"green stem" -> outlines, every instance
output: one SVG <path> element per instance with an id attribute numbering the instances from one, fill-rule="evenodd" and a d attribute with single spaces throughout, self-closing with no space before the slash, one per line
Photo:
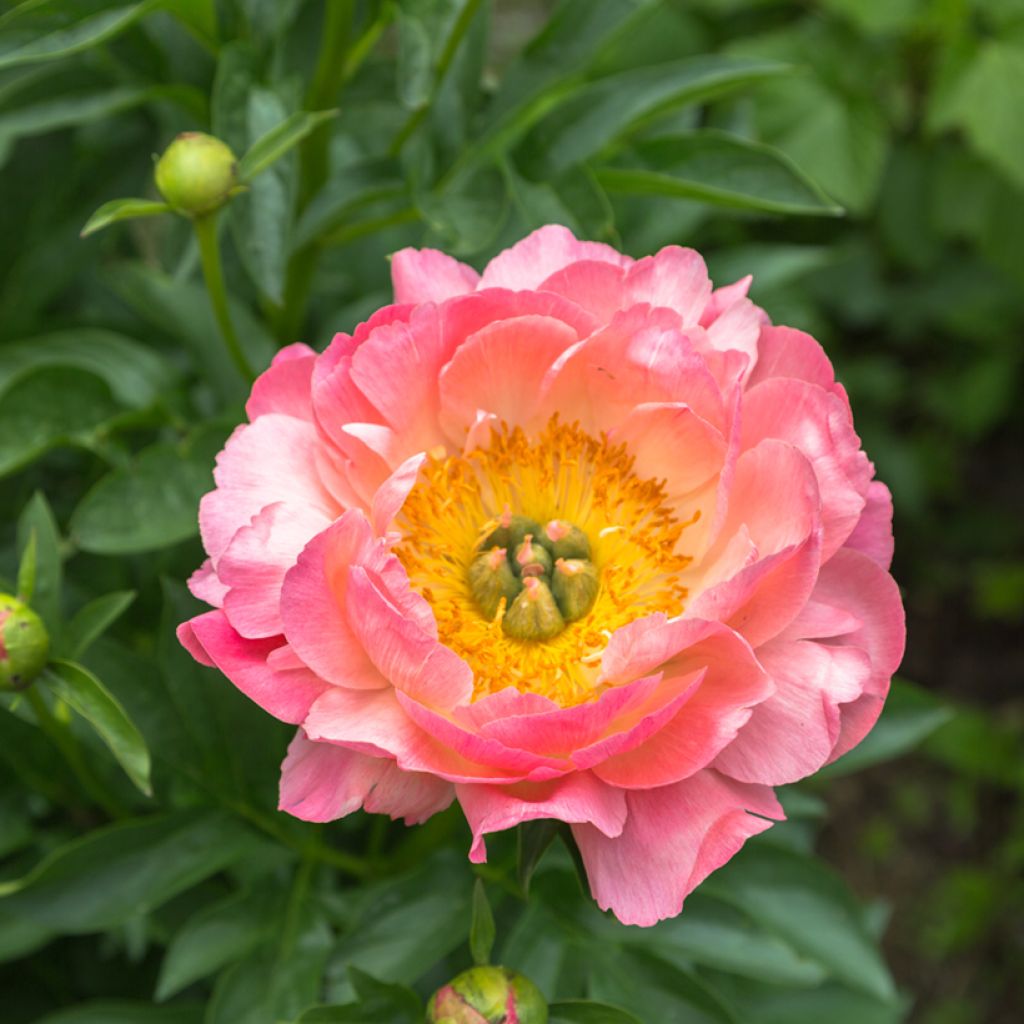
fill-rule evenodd
<path id="1" fill-rule="evenodd" d="M 33 710 L 39 726 L 43 732 L 57 748 L 67 763 L 76 779 L 91 799 L 113 818 L 123 817 L 123 808 L 105 792 L 101 783 L 97 780 L 88 764 L 84 759 L 76 741 L 69 728 L 55 718 L 42 696 L 34 686 L 30 686 L 25 692 L 25 696 Z"/>
<path id="2" fill-rule="evenodd" d="M 212 213 L 193 218 L 193 224 L 198 244 L 203 274 L 213 311 L 229 354 L 242 376 L 250 383 L 256 375 L 242 348 L 232 323 L 223 273 L 219 244 L 216 214 Z"/>

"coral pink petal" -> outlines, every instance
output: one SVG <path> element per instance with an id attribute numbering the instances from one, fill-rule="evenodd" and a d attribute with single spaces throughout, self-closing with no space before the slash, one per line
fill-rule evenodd
<path id="1" fill-rule="evenodd" d="M 714 289 L 699 321 L 700 326 L 707 327 L 738 301 L 747 297 L 753 279 L 752 275 L 747 275 L 734 283 Z"/>
<path id="2" fill-rule="evenodd" d="M 379 536 L 387 533 L 393 520 L 401 509 L 409 493 L 415 485 L 421 467 L 426 458 L 425 454 L 418 453 L 409 457 L 387 478 L 374 495 L 371 504 L 371 516 L 374 529 Z"/>
<path id="3" fill-rule="evenodd" d="M 786 378 L 806 381 L 828 391 L 835 390 L 835 379 L 833 367 L 819 342 L 807 333 L 792 328 L 763 325 L 758 343 L 758 361 L 748 382 L 750 388 L 770 378 Z"/>
<path id="4" fill-rule="evenodd" d="M 758 341 L 763 324 L 761 310 L 746 298 L 737 301 L 723 311 L 706 329 L 706 337 L 709 347 L 716 352 L 737 351 L 748 357 L 744 366 L 745 376 L 756 365 L 758 354 Z"/>
<path id="5" fill-rule="evenodd" d="M 374 666 L 352 628 L 345 608 L 349 568 L 370 558 L 374 544 L 378 544 L 365 517 L 357 511 L 349 511 L 335 523 L 310 541 L 284 579 L 281 597 L 281 614 L 285 635 L 298 656 L 323 678 L 336 685 L 358 688 L 390 688 L 390 683 Z"/>
<path id="6" fill-rule="evenodd" d="M 361 566 L 350 568 L 347 592 L 348 617 L 354 633 L 381 674 L 397 688 L 438 709 L 447 710 L 470 700 L 473 689 L 473 674 L 468 665 L 452 651 L 427 632 L 389 600 L 386 584 L 377 574 Z"/>
<path id="7" fill-rule="evenodd" d="M 178 636 L 183 645 L 204 664 L 213 664 L 247 696 L 275 717 L 295 725 L 302 721 L 317 698 L 328 689 L 328 684 L 307 669 L 276 671 L 268 665 L 267 660 L 272 651 L 281 646 L 279 638 L 268 640 L 246 640 L 233 629 L 222 611 L 215 610 L 196 617 L 178 628 Z"/>
<path id="8" fill-rule="evenodd" d="M 871 481 L 866 494 L 866 504 L 858 524 L 845 542 L 845 547 L 861 552 L 885 570 L 890 568 L 894 551 L 893 526 L 893 504 L 891 492 L 887 486 L 879 481 Z"/>
<path id="9" fill-rule="evenodd" d="M 190 577 L 187 583 L 189 591 L 198 599 L 214 607 L 222 607 L 228 588 L 218 577 L 210 559 L 206 559 L 199 568 Z"/>
<path id="10" fill-rule="evenodd" d="M 777 786 L 797 781 L 820 769 L 828 760 L 839 735 L 841 708 L 859 697 L 870 677 L 871 665 L 866 653 L 856 648 L 821 644 L 810 641 L 790 642 L 775 641 L 758 648 L 757 657 L 776 683 L 776 692 L 753 710 L 751 718 L 736 738 L 715 760 L 714 767 L 738 780 Z"/>
<path id="11" fill-rule="evenodd" d="M 537 289 L 546 278 L 572 263 L 583 260 L 607 262 L 620 267 L 629 266 L 633 261 L 605 244 L 579 241 L 567 228 L 558 225 L 547 225 L 536 230 L 516 244 L 492 259 L 485 269 L 480 282 L 480 288 L 506 288 L 512 290 Z"/>
<path id="12" fill-rule="evenodd" d="M 767 829 L 772 823 L 757 814 L 780 820 L 784 815 L 770 788 L 735 782 L 707 769 L 679 783 L 657 789 L 630 792 L 627 797 L 628 814 L 623 834 L 612 839 L 590 824 L 573 825 L 573 833 L 582 854 L 594 898 L 602 909 L 610 910 L 625 924 L 649 926 L 680 913 L 686 896 L 713 871 L 730 859 L 749 837 Z"/>
<path id="13" fill-rule="evenodd" d="M 576 331 L 556 318 L 527 315 L 498 321 L 483 328 L 468 338 L 444 369 L 440 377 L 441 422 L 448 436 L 459 445 L 481 410 L 512 426 L 534 426 L 541 383 L 552 365 L 567 348 L 577 341 Z"/>
<path id="14" fill-rule="evenodd" d="M 613 263 L 593 260 L 582 260 L 568 265 L 551 275 L 539 286 L 541 291 L 552 292 L 563 296 L 594 315 L 601 322 L 608 322 L 616 312 L 632 302 L 628 302 L 625 289 L 626 269 Z"/>
<path id="15" fill-rule="evenodd" d="M 403 818 L 408 825 L 421 823 L 450 804 L 454 796 L 454 786 L 430 775 L 403 772 L 389 759 L 372 757 L 335 745 L 310 741 L 300 729 L 292 740 L 282 767 L 278 809 L 306 821 L 327 822 L 343 817 L 362 807 L 373 813 L 385 813 L 394 819 Z"/>
<path id="16" fill-rule="evenodd" d="M 274 358 L 269 368 L 256 379 L 246 406 L 246 413 L 250 421 L 255 421 L 259 416 L 271 413 L 277 413 L 308 421 L 313 418 L 310 390 L 313 369 L 316 362 L 316 353 L 306 345 L 297 342 L 280 350 Z"/>
<path id="17" fill-rule="evenodd" d="M 317 443 L 316 431 L 311 423 L 276 413 L 267 413 L 250 425 L 240 427 L 235 431 L 218 457 L 214 473 L 217 489 L 204 496 L 200 504 L 199 521 L 204 546 L 215 565 L 237 531 L 248 524 L 266 506 L 281 501 L 302 505 L 333 519 L 340 508 L 324 486 L 318 473 L 314 454 Z"/>
<path id="18" fill-rule="evenodd" d="M 646 303 L 653 307 L 666 307 L 678 313 L 684 326 L 698 326 L 712 294 L 712 287 L 703 258 L 693 249 L 670 245 L 652 256 L 639 260 L 629 269 L 626 279 L 627 305 Z"/>
<path id="19" fill-rule="evenodd" d="M 220 559 L 218 571 L 221 581 L 229 588 L 223 603 L 224 610 L 233 627 L 245 638 L 273 637 L 283 632 L 280 610 L 281 589 L 285 575 L 309 540 L 331 524 L 329 518 L 314 508 L 281 502 L 268 506 L 237 532 Z"/>
<path id="20" fill-rule="evenodd" d="M 526 821 L 541 819 L 553 819 L 570 823 L 587 823 L 602 835 L 613 837 L 621 835 L 626 819 L 626 798 L 623 792 L 603 784 L 588 772 L 578 772 L 546 782 L 526 782 L 508 786 L 477 784 L 461 784 L 456 787 L 456 794 L 473 834 L 473 841 L 469 857 L 473 863 L 482 863 L 487 859 L 484 835 L 506 830 Z"/>
<path id="21" fill-rule="evenodd" d="M 476 289 L 479 279 L 477 272 L 470 267 L 437 250 L 405 248 L 394 253 L 391 258 L 391 275 L 396 303 L 408 303 L 441 302 L 447 299 L 472 292 Z"/>

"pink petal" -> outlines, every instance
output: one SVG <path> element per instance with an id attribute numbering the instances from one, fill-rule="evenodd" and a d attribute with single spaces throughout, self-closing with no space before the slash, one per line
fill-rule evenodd
<path id="1" fill-rule="evenodd" d="M 267 660 L 272 651 L 281 646 L 280 639 L 245 640 L 231 627 L 223 611 L 215 610 L 196 617 L 178 627 L 178 639 L 201 663 L 214 665 L 244 693 L 272 715 L 284 721 L 296 724 L 303 720 L 316 699 L 330 687 L 308 669 L 277 671 L 269 667 Z"/>
<path id="2" fill-rule="evenodd" d="M 835 380 L 833 367 L 821 346 L 811 335 L 792 328 L 767 325 L 762 327 L 758 343 L 758 357 L 757 364 L 748 382 L 749 388 L 774 377 L 803 380 L 829 391 L 835 391 Z"/>
<path id="3" fill-rule="evenodd" d="M 757 815 L 783 818 L 782 811 L 769 788 L 735 782 L 707 769 L 679 783 L 657 789 L 631 792 L 627 796 L 628 815 L 622 834 L 612 839 L 590 824 L 573 825 L 573 833 L 582 854 L 594 898 L 602 909 L 609 909 L 625 924 L 649 926 L 680 913 L 685 898 L 706 876 L 730 859 L 749 837 L 767 829 L 772 823 Z"/>
<path id="4" fill-rule="evenodd" d="M 883 569 L 888 570 L 891 564 L 894 550 L 893 527 L 893 505 L 892 496 L 887 486 L 879 481 L 871 481 L 866 494 L 866 504 L 857 525 L 846 540 L 845 546 L 850 549 L 859 551 L 870 558 Z"/>
<path id="5" fill-rule="evenodd" d="M 387 533 L 393 520 L 401 509 L 409 493 L 415 485 L 421 467 L 426 458 L 424 454 L 420 453 L 409 457 L 396 469 L 380 487 L 372 499 L 371 508 L 373 526 L 379 536 Z"/>
<path id="6" fill-rule="evenodd" d="M 446 299 L 475 291 L 480 276 L 470 267 L 437 250 L 405 248 L 393 254 L 391 258 L 391 274 L 396 302 L 415 304 L 427 302 L 440 302 Z"/>
<path id="7" fill-rule="evenodd" d="M 372 813 L 387 813 L 392 819 L 403 818 L 408 825 L 421 823 L 450 804 L 455 794 L 452 785 L 429 775 L 401 772 L 390 759 L 370 757 L 335 745 L 311 742 L 300 728 L 291 742 L 282 769 L 278 809 L 306 821 L 327 822 L 343 817 L 362 807 Z"/>
<path id="8" fill-rule="evenodd" d="M 364 515 L 350 510 L 336 522 L 309 542 L 285 577 L 281 597 L 281 613 L 285 635 L 299 657 L 323 678 L 337 685 L 359 688 L 384 688 L 390 685 L 373 664 L 352 628 L 345 608 L 349 567 L 368 560 L 377 541 Z"/>
<path id="9" fill-rule="evenodd" d="M 553 363 L 577 338 L 576 332 L 568 325 L 556 318 L 528 315 L 494 322 L 471 335 L 456 352 L 440 376 L 441 423 L 449 437 L 459 444 L 481 410 L 511 425 L 532 425 L 535 419 L 542 381 Z"/>
<path id="10" fill-rule="evenodd" d="M 339 510 L 337 503 L 324 487 L 317 470 L 314 452 L 318 442 L 315 429 L 310 423 L 276 413 L 267 413 L 252 424 L 237 428 L 218 457 L 214 473 L 217 489 L 204 496 L 200 503 L 199 518 L 204 547 L 215 565 L 236 532 L 267 506 L 282 501 L 304 506 L 333 519 Z"/>
<path id="11" fill-rule="evenodd" d="M 270 413 L 277 413 L 308 421 L 312 421 L 311 380 L 317 354 L 305 344 L 297 343 L 281 349 L 275 356 L 270 367 L 256 379 L 246 406 L 246 413 L 249 421 L 255 421 L 257 417 Z"/>
<path id="12" fill-rule="evenodd" d="M 752 275 L 748 275 L 733 283 L 714 289 L 700 319 L 700 325 L 707 328 L 728 309 L 740 300 L 746 298 L 753 280 Z"/>
<path id="13" fill-rule="evenodd" d="M 758 648 L 757 657 L 776 683 L 776 692 L 753 710 L 751 718 L 736 738 L 715 760 L 714 767 L 738 780 L 775 786 L 794 782 L 815 772 L 827 762 L 839 735 L 841 707 L 860 696 L 871 674 L 870 659 L 858 648 L 826 645 L 809 641 L 787 642 L 777 640 Z"/>
<path id="14" fill-rule="evenodd" d="M 626 281 L 626 288 L 629 300 L 626 306 L 644 302 L 653 307 L 666 307 L 678 313 L 684 326 L 698 326 L 712 293 L 712 287 L 703 258 L 693 249 L 670 245 L 654 255 L 640 260 L 630 267 Z"/>
<path id="15" fill-rule="evenodd" d="M 513 290 L 537 289 L 543 281 L 562 268 L 580 260 L 596 260 L 624 267 L 633 261 L 605 244 L 578 241 L 568 229 L 559 225 L 547 225 L 536 230 L 509 249 L 504 251 L 489 262 L 484 271 L 480 283 L 479 288 L 505 288 Z"/>
<path id="16" fill-rule="evenodd" d="M 280 610 L 281 589 L 285 575 L 309 540 L 331 523 L 328 517 L 314 508 L 280 502 L 268 506 L 255 516 L 249 525 L 239 529 L 221 557 L 218 568 L 220 579 L 229 589 L 222 605 L 232 626 L 245 638 L 272 637 L 283 632 Z"/>
<path id="17" fill-rule="evenodd" d="M 484 835 L 512 828 L 525 821 L 551 819 L 575 824 L 588 823 L 599 833 L 609 837 L 620 836 L 626 819 L 626 799 L 623 793 L 598 781 L 588 772 L 575 772 L 564 777 L 546 782 L 526 782 L 508 786 L 477 784 L 461 784 L 456 787 L 456 794 L 474 836 L 469 858 L 474 863 L 484 863 L 487 858 Z"/>
<path id="18" fill-rule="evenodd" d="M 570 264 L 556 271 L 539 285 L 540 290 L 561 295 L 591 313 L 602 323 L 608 322 L 617 311 L 632 303 L 627 299 L 625 287 L 626 273 L 625 267 L 609 262 L 594 260 L 582 260 Z"/>
<path id="19" fill-rule="evenodd" d="M 221 607 L 228 588 L 218 577 L 210 559 L 206 559 L 199 568 L 190 577 L 187 583 L 189 591 L 198 599 L 214 607 Z"/>

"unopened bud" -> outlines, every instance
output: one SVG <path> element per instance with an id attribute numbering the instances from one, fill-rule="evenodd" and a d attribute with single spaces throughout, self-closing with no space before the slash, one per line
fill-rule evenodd
<path id="1" fill-rule="evenodd" d="M 590 561 L 582 559 L 569 559 L 559 558 L 556 562 L 551 584 L 553 594 L 566 621 L 571 622 L 584 617 L 591 609 L 596 600 L 600 584 L 598 570 Z"/>
<path id="2" fill-rule="evenodd" d="M 551 556 L 547 550 L 533 539 L 533 535 L 528 533 L 521 544 L 515 550 L 514 561 L 520 575 L 525 578 L 531 576 L 544 576 L 550 573 L 552 566 Z"/>
<path id="3" fill-rule="evenodd" d="M 548 1024 L 548 1008 L 543 996 L 534 984 L 523 975 L 506 968 L 486 966 L 472 968 L 459 975 L 450 983 L 441 987 L 432 997 L 427 1008 L 427 1024 Z"/>
<path id="4" fill-rule="evenodd" d="M 511 604 L 521 589 L 521 585 L 509 564 L 506 550 L 501 547 L 494 547 L 489 550 L 478 554 L 471 564 L 468 575 L 471 591 L 481 611 L 488 620 L 493 620 L 503 597 L 506 601 L 506 608 Z"/>
<path id="5" fill-rule="evenodd" d="M 585 533 L 573 524 L 563 520 L 553 519 L 544 526 L 544 536 L 554 559 L 562 558 L 571 559 L 590 559 L 591 551 L 589 541 Z"/>
<path id="6" fill-rule="evenodd" d="M 505 633 L 514 638 L 524 640 L 547 640 L 557 635 L 564 629 L 565 621 L 547 584 L 539 578 L 530 576 L 522 581 L 523 588 L 506 612 L 502 624 Z"/>
<path id="7" fill-rule="evenodd" d="M 156 186 L 166 201 L 177 211 L 193 217 L 210 213 L 224 204 L 238 186 L 236 157 L 228 146 L 214 137 L 200 132 L 185 132 L 178 135 L 157 162 L 155 172 Z"/>
<path id="8" fill-rule="evenodd" d="M 498 526 L 485 540 L 483 547 L 488 548 L 494 545 L 499 545 L 513 552 L 523 541 L 527 533 L 537 538 L 541 533 L 541 525 L 534 520 L 528 517 L 520 515 L 513 515 L 507 506 L 505 510 L 498 518 Z"/>
<path id="9" fill-rule="evenodd" d="M 0 690 L 22 689 L 30 685 L 46 666 L 49 656 L 49 637 L 39 616 L 22 601 L 9 595 L 0 594 Z"/>

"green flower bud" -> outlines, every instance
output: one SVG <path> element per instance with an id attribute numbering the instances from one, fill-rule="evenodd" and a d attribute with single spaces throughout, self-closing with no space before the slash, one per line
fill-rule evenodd
<path id="1" fill-rule="evenodd" d="M 522 581 L 523 588 L 506 612 L 501 623 L 505 633 L 514 638 L 524 640 L 548 640 L 559 634 L 564 629 L 565 621 L 547 584 L 539 577 L 529 576 Z"/>
<path id="2" fill-rule="evenodd" d="M 155 172 L 156 185 L 163 197 L 175 210 L 192 217 L 208 214 L 223 205 L 238 186 L 236 158 L 228 146 L 212 136 L 197 132 L 185 132 L 178 135 L 157 162 Z"/>
<path id="3" fill-rule="evenodd" d="M 533 535 L 528 533 L 521 544 L 515 549 L 514 562 L 516 571 L 523 577 L 536 576 L 545 576 L 550 573 L 552 566 L 552 558 L 548 551 L 533 539 Z"/>
<path id="4" fill-rule="evenodd" d="M 428 1004 L 427 1024 L 547 1024 L 548 1018 L 547 1004 L 537 987 L 522 974 L 502 967 L 484 966 L 465 971 L 435 993 Z"/>
<path id="5" fill-rule="evenodd" d="M 489 620 L 493 620 L 503 597 L 506 602 L 506 608 L 510 606 L 522 587 L 509 564 L 506 549 L 496 546 L 485 552 L 478 554 L 471 564 L 468 573 L 471 591 L 483 615 Z"/>
<path id="6" fill-rule="evenodd" d="M 596 567 L 588 560 L 559 558 L 556 562 L 551 584 L 552 592 L 566 621 L 571 622 L 584 617 L 591 609 L 596 600 L 600 585 L 599 573 Z"/>
<path id="7" fill-rule="evenodd" d="M 39 616 L 22 601 L 9 595 L 0 594 L 0 690 L 24 689 L 41 673 L 47 663 L 49 655 L 49 637 Z"/>
<path id="8" fill-rule="evenodd" d="M 575 525 L 565 520 L 553 519 L 544 526 L 544 536 L 554 559 L 562 558 L 571 559 L 589 559 L 591 555 L 591 548 L 586 534 Z"/>
<path id="9" fill-rule="evenodd" d="M 498 527 L 487 538 L 482 546 L 486 549 L 496 545 L 503 547 L 510 551 L 514 551 L 523 541 L 527 533 L 539 538 L 541 534 L 541 526 L 536 521 L 525 516 L 514 515 L 506 508 L 505 512 L 498 518 Z"/>

